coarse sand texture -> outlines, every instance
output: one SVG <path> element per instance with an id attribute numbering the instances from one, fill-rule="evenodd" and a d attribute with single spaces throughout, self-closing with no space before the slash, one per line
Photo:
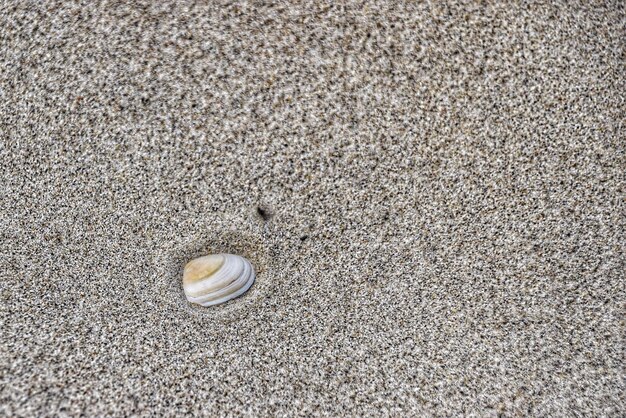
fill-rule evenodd
<path id="1" fill-rule="evenodd" d="M 615 417 L 626 415 L 626 209 L 625 64 L 626 14 L 624 1 L 182 1 L 0 1 L 0 417 L 148 416 L 351 417 L 456 417 L 460 416 Z M 240 279 L 250 290 L 225 303 L 205 307 L 188 302 L 183 287 L 184 266 L 191 260 L 210 254 L 236 254 L 248 260 L 256 275 Z"/>

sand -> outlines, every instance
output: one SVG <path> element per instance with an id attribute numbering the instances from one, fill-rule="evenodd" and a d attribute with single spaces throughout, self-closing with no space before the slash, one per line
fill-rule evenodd
<path id="1" fill-rule="evenodd" d="M 2 1 L 0 18 L 0 416 L 462 416 L 619 416 L 626 412 L 624 238 L 625 234 L 624 59 L 625 10 L 622 2 L 460 3 L 322 2 L 47 2 Z M 215 308 L 199 309 L 185 303 L 180 282 L 185 261 L 208 252 L 233 252 L 248 257 L 259 271 L 256 283 L 245 296 Z"/>

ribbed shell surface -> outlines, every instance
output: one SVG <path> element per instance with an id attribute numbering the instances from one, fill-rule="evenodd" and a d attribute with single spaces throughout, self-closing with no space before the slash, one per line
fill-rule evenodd
<path id="1" fill-rule="evenodd" d="M 183 289 L 188 301 L 203 306 L 208 306 L 220 304 L 237 297 L 246 292 L 255 281 L 255 272 L 250 262 L 241 256 L 230 254 L 216 254 L 197 258 L 189 262 L 185 267 L 183 275 Z"/>

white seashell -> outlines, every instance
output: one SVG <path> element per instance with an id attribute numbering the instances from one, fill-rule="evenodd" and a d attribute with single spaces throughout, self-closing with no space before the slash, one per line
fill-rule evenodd
<path id="1" fill-rule="evenodd" d="M 186 297 L 189 302 L 205 306 L 217 305 L 242 295 L 251 287 L 255 279 L 254 269 L 249 261 L 241 256 L 230 254 L 216 254 L 196 258 L 185 265 L 183 276 L 183 287 Z"/>

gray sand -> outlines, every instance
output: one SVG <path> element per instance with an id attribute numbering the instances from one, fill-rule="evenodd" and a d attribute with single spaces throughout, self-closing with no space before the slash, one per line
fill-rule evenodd
<path id="1" fill-rule="evenodd" d="M 152 415 L 349 416 L 479 415 L 618 416 L 626 412 L 624 241 L 625 231 L 624 40 L 626 19 L 623 3 L 479 4 L 349 3 L 342 7 L 314 2 L 265 4 L 249 2 L 106 2 L 95 4 L 1 1 L 0 16 L 0 416 Z M 183 264 L 196 255 L 225 250 L 248 256 L 258 270 L 257 284 L 243 297 L 217 308 L 199 309 L 185 303 L 180 284 Z"/>

